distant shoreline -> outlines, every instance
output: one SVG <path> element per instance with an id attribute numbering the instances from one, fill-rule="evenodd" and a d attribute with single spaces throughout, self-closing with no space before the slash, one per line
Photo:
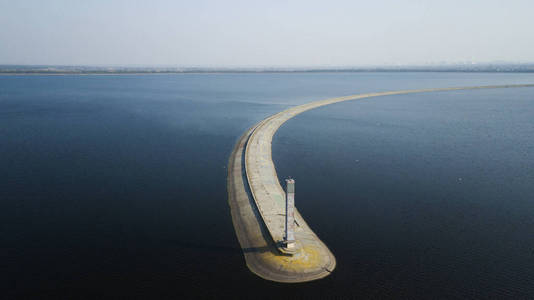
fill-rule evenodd
<path id="1" fill-rule="evenodd" d="M 394 70 L 384 69 L 382 70 L 308 70 L 286 71 L 282 70 L 270 71 L 245 71 L 241 70 L 223 71 L 182 71 L 154 72 L 148 71 L 144 72 L 140 71 L 136 72 L 62 72 L 46 71 L 26 72 L 16 71 L 10 72 L 0 71 L 0 76 L 18 76 L 25 75 L 29 76 L 36 75 L 34 76 L 44 75 L 57 76 L 80 75 L 159 75 L 182 74 L 278 74 L 327 73 L 501 73 L 506 74 L 521 73 L 525 74 L 534 73 L 534 70 L 412 70 L 408 69 L 404 70 Z"/>
<path id="2" fill-rule="evenodd" d="M 0 75 L 132 75 L 155 74 L 249 74 L 272 73 L 340 73 L 389 72 L 415 72 L 470 73 L 534 73 L 534 63 L 488 63 L 486 64 L 460 64 L 438 65 L 373 66 L 365 67 L 351 66 L 309 67 L 197 67 L 147 66 L 143 67 L 119 66 L 47 65 L 12 65 L 0 64 Z"/>

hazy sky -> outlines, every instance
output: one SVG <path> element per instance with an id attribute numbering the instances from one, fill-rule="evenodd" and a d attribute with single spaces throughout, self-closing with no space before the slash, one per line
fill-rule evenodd
<path id="1" fill-rule="evenodd" d="M 0 0 L 0 64 L 156 65 L 197 66 L 343 66 L 398 64 L 415 64 L 468 61 L 482 62 L 495 61 L 534 62 L 534 1 L 530 0 L 451 0 L 445 1 L 421 0 L 283 1 L 237 1 L 233 0 L 217 1 L 193 0 L 189 1 L 163 0 L 140 1 L 130 0 Z"/>

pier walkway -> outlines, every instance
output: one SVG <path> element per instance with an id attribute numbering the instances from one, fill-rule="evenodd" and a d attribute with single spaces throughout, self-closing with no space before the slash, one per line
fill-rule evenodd
<path id="1" fill-rule="evenodd" d="M 313 233 L 296 208 L 295 213 L 295 235 L 300 251 L 294 255 L 287 255 L 278 250 L 284 235 L 285 209 L 285 193 L 280 184 L 272 158 L 271 145 L 274 134 L 286 121 L 301 113 L 314 108 L 345 101 L 382 96 L 430 92 L 462 90 L 505 88 L 534 87 L 534 83 L 521 85 L 500 85 L 407 90 L 360 94 L 317 101 L 290 108 L 265 119 L 245 133 L 238 142 L 230 157 L 228 172 L 228 181 L 229 203 L 231 208 L 233 223 L 249 269 L 265 279 L 282 282 L 300 282 L 318 279 L 330 275 L 337 262 L 328 247 Z"/>

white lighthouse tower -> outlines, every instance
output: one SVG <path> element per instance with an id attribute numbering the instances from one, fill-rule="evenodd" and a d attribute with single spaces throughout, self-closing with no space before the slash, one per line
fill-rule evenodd
<path id="1" fill-rule="evenodd" d="M 295 205 L 294 199 L 295 189 L 295 183 L 294 179 L 286 179 L 286 210 L 285 227 L 285 231 L 284 244 L 285 248 L 289 250 L 295 248 L 295 238 L 294 234 L 295 230 L 294 209 Z"/>

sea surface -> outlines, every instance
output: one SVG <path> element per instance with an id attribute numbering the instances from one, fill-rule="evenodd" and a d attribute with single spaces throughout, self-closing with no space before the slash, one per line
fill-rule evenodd
<path id="1" fill-rule="evenodd" d="M 331 105 L 304 113 L 285 123 L 273 139 L 273 156 L 280 180 L 290 175 L 296 179 L 296 206 L 312 228 L 337 256 L 337 268 L 327 279 L 301 284 L 283 284 L 266 281 L 251 273 L 247 268 L 232 225 L 226 190 L 227 162 L 236 141 L 251 126 L 266 117 L 283 109 L 315 100 L 360 93 L 405 89 L 498 84 L 534 83 L 534 74 L 474 73 L 304 73 L 47 76 L 0 76 L 0 261 L 2 298 L 235 298 L 362 298 L 423 299 L 486 298 L 534 299 L 534 88 L 520 88 L 441 92 L 371 98 Z"/>

